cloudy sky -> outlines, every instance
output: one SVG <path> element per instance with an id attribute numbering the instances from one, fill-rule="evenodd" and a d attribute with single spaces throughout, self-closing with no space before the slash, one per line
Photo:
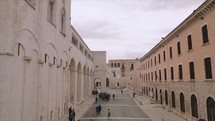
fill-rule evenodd
<path id="1" fill-rule="evenodd" d="M 156 45 L 161 39 L 161 37 L 164 37 L 187 17 L 199 6 L 206 0 L 72 0 L 71 16 L 72 20 L 72 24 L 78 32 L 88 46 L 92 51 L 107 51 L 107 59 L 131 59 L 140 58 Z"/>

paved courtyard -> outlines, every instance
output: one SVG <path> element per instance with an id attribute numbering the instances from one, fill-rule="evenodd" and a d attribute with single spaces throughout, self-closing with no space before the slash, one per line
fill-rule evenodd
<path id="1" fill-rule="evenodd" d="M 111 97 L 109 101 L 105 101 L 101 99 L 98 99 L 97 103 L 93 103 L 81 117 L 79 120 L 82 121 L 110 121 L 108 120 L 115 121 L 152 121 L 152 120 L 142 109 L 135 100 L 129 93 L 128 91 L 124 91 L 123 95 L 122 93 L 121 95 L 121 91 L 116 89 L 117 90 L 109 90 L 108 93 L 111 94 Z M 96 110 L 94 109 L 100 104 L 102 108 L 100 114 L 96 114 Z M 109 119 L 107 119 L 108 109 L 110 109 L 111 113 L 111 118 Z M 112 94 L 115 94 L 115 99 L 112 98 Z"/>

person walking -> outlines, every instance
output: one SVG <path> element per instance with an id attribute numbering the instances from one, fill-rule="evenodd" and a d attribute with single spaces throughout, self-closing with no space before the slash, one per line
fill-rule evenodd
<path id="1" fill-rule="evenodd" d="M 95 100 L 95 102 L 96 104 L 98 99 L 96 95 Z"/>
<path id="2" fill-rule="evenodd" d="M 75 111 L 73 107 L 72 114 L 72 121 L 75 121 Z"/>
<path id="3" fill-rule="evenodd" d="M 111 117 L 111 113 L 109 108 L 108 111 L 108 115 L 107 119 L 110 119 Z"/>
<path id="4" fill-rule="evenodd" d="M 133 93 L 133 97 L 135 97 L 136 93 L 134 91 Z"/>
<path id="5" fill-rule="evenodd" d="M 115 94 L 113 94 L 113 101 L 115 97 Z"/>

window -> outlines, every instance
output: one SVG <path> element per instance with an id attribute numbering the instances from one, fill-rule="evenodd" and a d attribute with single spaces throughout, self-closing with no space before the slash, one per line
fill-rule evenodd
<path id="1" fill-rule="evenodd" d="M 172 58 L 172 47 L 170 47 L 169 50 L 170 54 L 170 58 Z"/>
<path id="2" fill-rule="evenodd" d="M 156 55 L 154 58 L 154 65 L 156 65 Z"/>
<path id="3" fill-rule="evenodd" d="M 167 72 L 165 67 L 164 70 L 164 80 L 167 80 Z"/>
<path id="4" fill-rule="evenodd" d="M 151 79 L 153 82 L 153 72 L 151 72 Z"/>
<path id="5" fill-rule="evenodd" d="M 195 73 L 194 66 L 194 62 L 190 62 L 189 65 L 190 75 L 190 79 L 195 79 Z"/>
<path id="6" fill-rule="evenodd" d="M 172 107 L 175 108 L 176 107 L 175 102 L 175 94 L 172 90 L 171 98 L 172 96 Z"/>
<path id="7" fill-rule="evenodd" d="M 54 24 L 55 10 L 55 0 L 49 0 L 48 3 L 48 10 L 47 15 L 48 13 L 47 18 L 48 22 L 51 22 L 49 23 Z"/>
<path id="8" fill-rule="evenodd" d="M 20 54 L 20 49 L 21 45 L 22 44 L 18 43 L 18 57 Z"/>
<path id="9" fill-rule="evenodd" d="M 153 60 L 151 58 L 151 68 L 153 65 Z"/>
<path id="10" fill-rule="evenodd" d="M 188 50 L 192 50 L 192 39 L 191 35 L 188 35 L 187 38 L 188 46 Z"/>
<path id="11" fill-rule="evenodd" d="M 150 73 L 148 73 L 148 79 L 150 82 Z"/>
<path id="12" fill-rule="evenodd" d="M 158 58 L 159 64 L 161 59 L 160 54 L 159 53 Z"/>
<path id="13" fill-rule="evenodd" d="M 180 110 L 183 112 L 185 112 L 185 106 L 184 97 L 183 93 L 180 93 Z"/>
<path id="14" fill-rule="evenodd" d="M 161 74 L 161 70 L 159 70 L 159 78 L 160 82 L 162 79 Z"/>
<path id="15" fill-rule="evenodd" d="M 183 78 L 183 70 L 182 65 L 180 65 L 178 66 L 179 72 L 179 79 L 182 80 Z"/>
<path id="16" fill-rule="evenodd" d="M 114 63 L 114 67 L 117 67 L 117 63 Z"/>
<path id="17" fill-rule="evenodd" d="M 168 104 L 168 94 L 166 89 L 165 91 L 165 102 L 167 106 Z"/>
<path id="18" fill-rule="evenodd" d="M 55 65 L 56 61 L 56 57 L 54 57 L 53 60 L 53 65 Z"/>
<path id="19" fill-rule="evenodd" d="M 116 77 L 116 73 L 114 71 L 113 73 L 113 77 Z"/>
<path id="20" fill-rule="evenodd" d="M 197 99 L 195 95 L 192 95 L 191 98 L 191 104 L 192 116 L 198 118 L 198 112 Z"/>
<path id="21" fill-rule="evenodd" d="M 148 60 L 148 68 L 150 68 L 150 62 Z"/>
<path id="22" fill-rule="evenodd" d="M 208 41 L 209 43 L 208 34 L 208 30 L 207 25 L 204 25 L 202 28 L 202 34 L 203 44 L 207 43 Z"/>
<path id="23" fill-rule="evenodd" d="M 206 58 L 204 60 L 205 67 L 205 71 L 206 79 L 212 79 L 212 72 L 211 59 L 210 57 Z"/>
<path id="24" fill-rule="evenodd" d="M 66 18 L 65 20 L 66 17 L 65 8 L 62 8 L 61 11 L 61 34 L 62 32 L 65 36 L 65 22 Z"/>
<path id="25" fill-rule="evenodd" d="M 180 42 L 177 42 L 177 50 L 179 56 L 181 53 L 181 51 Z"/>
<path id="26" fill-rule="evenodd" d="M 111 67 L 115 66 L 113 65 L 115 64 L 111 63 Z"/>
<path id="27" fill-rule="evenodd" d="M 207 113 L 208 121 L 215 121 L 215 102 L 213 98 L 209 97 L 208 96 L 207 103 Z"/>
<path id="28" fill-rule="evenodd" d="M 155 70 L 155 79 L 157 82 L 157 72 Z"/>
<path id="29" fill-rule="evenodd" d="M 163 52 L 163 61 L 167 60 L 166 59 L 166 55 L 164 50 Z"/>
<path id="30" fill-rule="evenodd" d="M 118 63 L 118 67 L 120 67 L 120 63 Z"/>
<path id="31" fill-rule="evenodd" d="M 174 68 L 172 66 L 170 70 L 171 70 L 171 80 L 174 80 Z"/>

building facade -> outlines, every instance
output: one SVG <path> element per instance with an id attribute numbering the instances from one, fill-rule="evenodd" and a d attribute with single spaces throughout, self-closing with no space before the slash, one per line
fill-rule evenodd
<path id="1" fill-rule="evenodd" d="M 136 84 L 134 83 L 138 82 L 133 80 L 136 79 L 137 76 L 134 76 L 139 73 L 133 73 L 136 72 L 138 70 L 136 64 L 140 62 L 136 59 L 123 59 L 121 60 L 109 60 L 108 64 L 107 65 L 107 75 L 106 84 L 110 84 L 106 86 L 112 88 L 129 88 L 131 84 Z"/>
<path id="2" fill-rule="evenodd" d="M 68 112 L 68 108 L 71 106 L 75 107 L 91 94 L 91 90 L 93 89 L 94 72 L 95 68 L 94 58 L 97 58 L 84 42 L 77 32 L 70 24 L 70 16 L 71 0 L 66 0 L 1 0 L 0 3 L 0 121 L 10 121 L 14 120 L 19 121 L 60 121 L 64 119 Z M 105 54 L 103 59 L 106 59 Z"/>
<path id="3" fill-rule="evenodd" d="M 193 13 L 180 24 L 165 37 L 151 50 L 145 55 L 141 59 L 141 80 L 143 80 L 143 93 L 148 96 L 160 103 L 166 108 L 185 118 L 190 121 L 195 121 L 200 118 L 203 118 L 208 121 L 215 121 L 215 84 L 214 80 L 215 74 L 215 35 L 215 0 L 206 0 L 203 4 L 193 11 Z"/>

